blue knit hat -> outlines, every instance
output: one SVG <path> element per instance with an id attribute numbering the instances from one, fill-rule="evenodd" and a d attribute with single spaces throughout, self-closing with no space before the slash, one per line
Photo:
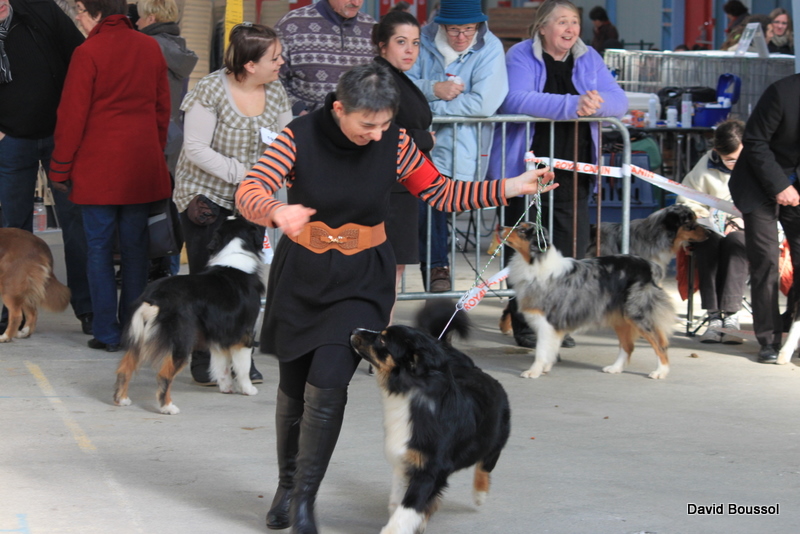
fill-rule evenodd
<path id="1" fill-rule="evenodd" d="M 488 17 L 481 11 L 481 0 L 441 0 L 439 12 L 433 21 L 438 24 L 455 25 L 461 25 L 488 21 Z"/>

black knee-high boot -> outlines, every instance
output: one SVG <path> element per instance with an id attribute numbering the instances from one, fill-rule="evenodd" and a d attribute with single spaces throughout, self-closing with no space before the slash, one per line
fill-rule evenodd
<path id="1" fill-rule="evenodd" d="M 300 426 L 299 446 L 296 471 L 290 506 L 290 521 L 292 525 L 292 532 L 296 534 L 318 534 L 314 514 L 314 505 L 318 489 L 326 471 L 340 432 L 347 398 L 347 388 L 320 389 L 306 383 L 304 396 L 305 402 L 304 411 Z"/>
<path id="2" fill-rule="evenodd" d="M 296 460 L 300 430 L 300 423 L 304 409 L 304 401 L 289 398 L 282 390 L 278 389 L 276 408 L 276 434 L 279 475 L 279 485 L 266 518 L 266 526 L 270 529 L 284 529 L 290 526 L 289 514 L 290 498 L 294 483 L 294 477 L 296 470 Z"/>

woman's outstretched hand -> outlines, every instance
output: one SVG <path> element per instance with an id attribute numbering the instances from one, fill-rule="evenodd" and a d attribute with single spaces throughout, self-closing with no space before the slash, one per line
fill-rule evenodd
<path id="1" fill-rule="evenodd" d="M 317 213 L 315 209 L 305 207 L 299 204 L 287 204 L 276 209 L 272 216 L 272 222 L 285 234 L 291 237 L 296 237 L 302 230 L 305 224 L 309 222 L 311 216 Z"/>
<path id="2" fill-rule="evenodd" d="M 510 178 L 506 180 L 505 194 L 506 198 L 511 198 L 522 195 L 527 195 L 539 193 L 545 193 L 559 186 L 553 182 L 555 175 L 547 166 L 545 168 L 528 171 L 514 178 Z M 540 180 L 542 188 L 540 188 Z"/>

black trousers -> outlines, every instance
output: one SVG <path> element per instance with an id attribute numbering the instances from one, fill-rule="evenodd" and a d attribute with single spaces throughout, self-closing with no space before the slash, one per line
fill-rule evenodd
<path id="1" fill-rule="evenodd" d="M 745 235 L 743 231 L 736 231 L 724 236 L 712 232 L 709 238 L 704 242 L 693 243 L 692 247 L 696 265 L 698 270 L 701 301 L 703 309 L 714 311 L 736 312 L 741 309 L 748 271 L 747 253 L 745 243 Z"/>
<path id="2" fill-rule="evenodd" d="M 759 207 L 753 211 L 743 215 L 747 255 L 750 265 L 751 298 L 753 306 L 753 320 L 756 337 L 761 345 L 771 345 L 780 344 L 782 340 L 782 326 L 779 308 L 779 273 L 778 268 L 779 248 L 777 224 L 780 220 L 791 250 L 791 258 L 794 271 L 794 286 L 799 288 L 800 272 L 800 207 L 781 206 L 774 202 L 770 202 Z"/>

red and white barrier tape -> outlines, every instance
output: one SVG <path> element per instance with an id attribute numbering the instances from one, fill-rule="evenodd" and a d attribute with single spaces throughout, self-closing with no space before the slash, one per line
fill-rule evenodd
<path id="1" fill-rule="evenodd" d="M 628 165 L 631 174 L 645 181 L 662 189 L 675 193 L 713 208 L 720 210 L 738 217 L 742 215 L 733 203 L 688 187 L 646 169 L 633 165 Z M 551 160 L 554 169 L 573 171 L 576 165 L 574 162 L 560 159 L 535 157 L 535 161 L 550 165 Z M 622 178 L 624 168 L 607 166 L 600 166 L 601 175 L 618 178 Z M 579 173 L 597 175 L 598 166 L 594 164 L 578 162 L 577 167 Z"/>

